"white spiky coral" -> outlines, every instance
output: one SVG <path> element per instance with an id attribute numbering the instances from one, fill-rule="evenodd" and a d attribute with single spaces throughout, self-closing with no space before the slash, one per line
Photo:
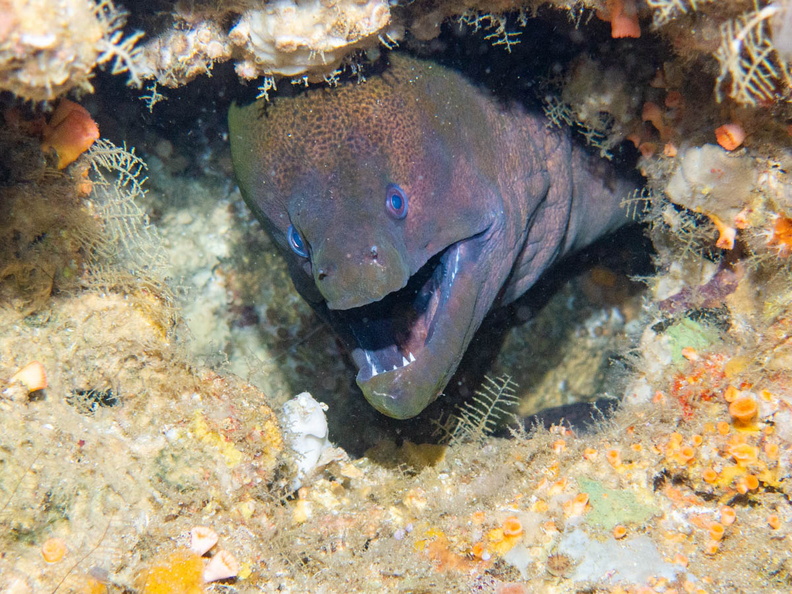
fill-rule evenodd
<path id="1" fill-rule="evenodd" d="M 775 29 L 783 33 L 787 29 L 783 26 L 792 10 L 789 1 L 779 1 L 752 12 L 744 14 L 737 19 L 728 21 L 721 26 L 721 42 L 715 56 L 720 66 L 720 71 L 716 83 L 716 98 L 721 102 L 726 94 L 739 103 L 745 105 L 754 105 L 775 101 L 782 94 L 792 92 L 792 66 L 782 52 L 777 51 L 774 38 L 770 29 L 770 21 L 774 19 L 783 25 Z M 783 48 L 787 47 L 788 41 L 781 38 Z"/>
<path id="2" fill-rule="evenodd" d="M 75 87 L 90 91 L 92 87 L 90 81 L 94 66 L 113 61 L 112 73 L 129 72 L 131 81 L 140 82 L 134 64 L 136 56 L 136 43 L 142 34 L 138 33 L 125 37 L 121 30 L 125 21 L 125 13 L 117 8 L 112 0 L 2 0 L 0 4 L 0 90 L 8 90 L 23 98 L 38 101 L 52 100 Z"/>
<path id="3" fill-rule="evenodd" d="M 646 3 L 653 12 L 653 23 L 655 27 L 659 27 L 673 20 L 681 15 L 688 14 L 700 10 L 702 5 L 714 2 L 716 0 L 646 0 Z"/>

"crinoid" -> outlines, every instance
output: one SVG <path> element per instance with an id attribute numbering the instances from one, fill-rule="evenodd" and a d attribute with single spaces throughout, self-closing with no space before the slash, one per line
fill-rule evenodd
<path id="1" fill-rule="evenodd" d="M 441 431 L 451 445 L 467 442 L 480 441 L 491 434 L 506 421 L 515 420 L 516 416 L 512 410 L 519 402 L 516 392 L 517 384 L 511 380 L 511 376 L 505 375 L 494 379 L 487 376 L 479 389 L 475 392 L 473 398 L 459 406 L 455 413 L 443 425 L 438 425 Z"/>
<path id="2" fill-rule="evenodd" d="M 782 3 L 772 3 L 760 9 L 742 15 L 735 20 L 728 21 L 721 26 L 721 43 L 714 55 L 720 66 L 715 88 L 717 101 L 722 102 L 726 94 L 740 104 L 753 106 L 767 104 L 783 99 L 783 95 L 778 88 L 789 89 L 792 82 L 792 66 L 777 49 L 771 31 L 770 22 L 774 17 L 783 15 L 788 8 Z"/>
<path id="3" fill-rule="evenodd" d="M 146 295 L 158 298 L 153 306 L 145 296 L 138 299 L 138 305 L 148 311 L 163 328 L 170 327 L 175 316 L 173 292 L 166 280 L 167 262 L 159 233 L 139 204 L 145 196 L 146 163 L 126 146 L 119 147 L 104 139 L 98 139 L 89 152 L 92 187 L 91 201 L 92 213 L 101 223 L 101 231 L 80 237 L 89 254 L 85 278 L 92 288 L 104 291 L 119 291 L 131 295 Z"/>

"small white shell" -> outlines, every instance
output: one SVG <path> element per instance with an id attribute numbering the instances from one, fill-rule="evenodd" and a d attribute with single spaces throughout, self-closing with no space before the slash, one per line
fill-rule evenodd
<path id="1" fill-rule="evenodd" d="M 220 550 L 210 559 L 204 570 L 203 575 L 204 582 L 208 583 L 214 581 L 235 577 L 237 576 L 239 569 L 239 565 L 236 559 L 231 554 L 224 550 Z"/>
<path id="2" fill-rule="evenodd" d="M 33 361 L 15 373 L 10 380 L 13 382 L 18 382 L 25 386 L 30 393 L 47 387 L 47 379 L 44 367 L 39 361 Z"/>
<path id="3" fill-rule="evenodd" d="M 212 548 L 218 541 L 218 535 L 215 531 L 208 527 L 200 526 L 196 526 L 190 530 L 191 541 L 189 549 L 201 557 Z"/>

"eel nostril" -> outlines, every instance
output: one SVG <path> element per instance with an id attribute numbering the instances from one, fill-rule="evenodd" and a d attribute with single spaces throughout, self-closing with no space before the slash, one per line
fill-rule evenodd
<path id="1" fill-rule="evenodd" d="M 322 280 L 327 277 L 328 273 L 324 268 L 320 268 L 318 271 L 318 279 L 321 280 Z"/>
<path id="2" fill-rule="evenodd" d="M 372 245 L 370 249 L 370 255 L 372 259 L 376 260 L 378 256 L 378 249 L 376 245 Z"/>

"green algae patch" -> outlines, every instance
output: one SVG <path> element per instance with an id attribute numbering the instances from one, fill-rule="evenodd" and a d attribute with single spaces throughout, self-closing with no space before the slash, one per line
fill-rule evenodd
<path id="1" fill-rule="evenodd" d="M 612 530 L 617 524 L 643 524 L 659 511 L 653 507 L 639 502 L 634 493 L 629 490 L 605 488 L 600 481 L 580 478 L 578 482 L 582 491 L 589 495 L 589 503 L 592 509 L 586 516 L 586 521 L 591 525 L 601 527 L 607 530 Z"/>
<path id="2" fill-rule="evenodd" d="M 679 365 L 686 361 L 682 354 L 682 350 L 689 347 L 699 351 L 705 351 L 720 340 L 720 334 L 716 329 L 687 318 L 686 318 L 669 327 L 665 332 L 666 336 L 670 339 L 672 360 L 675 365 Z"/>

